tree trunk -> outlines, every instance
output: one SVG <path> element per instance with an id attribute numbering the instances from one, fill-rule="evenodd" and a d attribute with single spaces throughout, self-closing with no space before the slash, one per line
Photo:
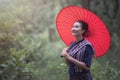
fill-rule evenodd
<path id="1" fill-rule="evenodd" d="M 81 2 L 83 7 L 84 7 L 90 10 L 91 8 L 91 0 L 82 0 Z"/>
<path id="2" fill-rule="evenodd" d="M 119 11 L 120 6 L 119 3 L 120 1 L 119 0 L 115 0 L 114 8 L 113 12 L 114 12 L 113 16 L 114 20 L 116 18 Z"/>
<path id="3" fill-rule="evenodd" d="M 54 42 L 54 33 L 55 35 L 54 29 L 50 27 L 49 30 L 49 40 L 50 42 Z"/>
<path id="4" fill-rule="evenodd" d="M 109 13 L 109 4 L 108 6 L 107 1 L 103 0 L 103 2 L 105 10 L 105 14 L 108 18 L 112 18 L 111 17 Z"/>

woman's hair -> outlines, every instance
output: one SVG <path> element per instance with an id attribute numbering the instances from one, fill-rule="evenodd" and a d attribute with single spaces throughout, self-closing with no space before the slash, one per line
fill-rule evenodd
<path id="1" fill-rule="evenodd" d="M 77 21 L 75 21 L 81 24 L 83 30 L 85 30 L 85 32 L 83 34 L 84 37 L 86 34 L 87 31 L 88 33 L 88 25 L 85 21 L 79 20 Z"/>

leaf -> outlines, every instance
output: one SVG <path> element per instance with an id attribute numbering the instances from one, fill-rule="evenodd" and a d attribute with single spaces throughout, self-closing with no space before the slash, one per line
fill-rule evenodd
<path id="1" fill-rule="evenodd" d="M 0 66 L 5 68 L 9 65 L 5 64 L 1 64 L 2 65 Z"/>

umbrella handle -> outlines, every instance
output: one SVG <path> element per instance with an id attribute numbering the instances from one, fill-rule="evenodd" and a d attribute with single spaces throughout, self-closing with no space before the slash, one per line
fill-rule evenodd
<path id="1" fill-rule="evenodd" d="M 62 58 L 64 56 L 61 55 L 60 57 Z"/>

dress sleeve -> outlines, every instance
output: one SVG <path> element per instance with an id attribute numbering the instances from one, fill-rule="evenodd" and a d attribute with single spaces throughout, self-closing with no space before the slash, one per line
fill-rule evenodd
<path id="1" fill-rule="evenodd" d="M 91 46 L 89 45 L 87 45 L 85 49 L 85 52 L 83 62 L 87 65 L 85 66 L 90 67 L 91 65 L 92 58 L 93 52 L 93 50 Z"/>

